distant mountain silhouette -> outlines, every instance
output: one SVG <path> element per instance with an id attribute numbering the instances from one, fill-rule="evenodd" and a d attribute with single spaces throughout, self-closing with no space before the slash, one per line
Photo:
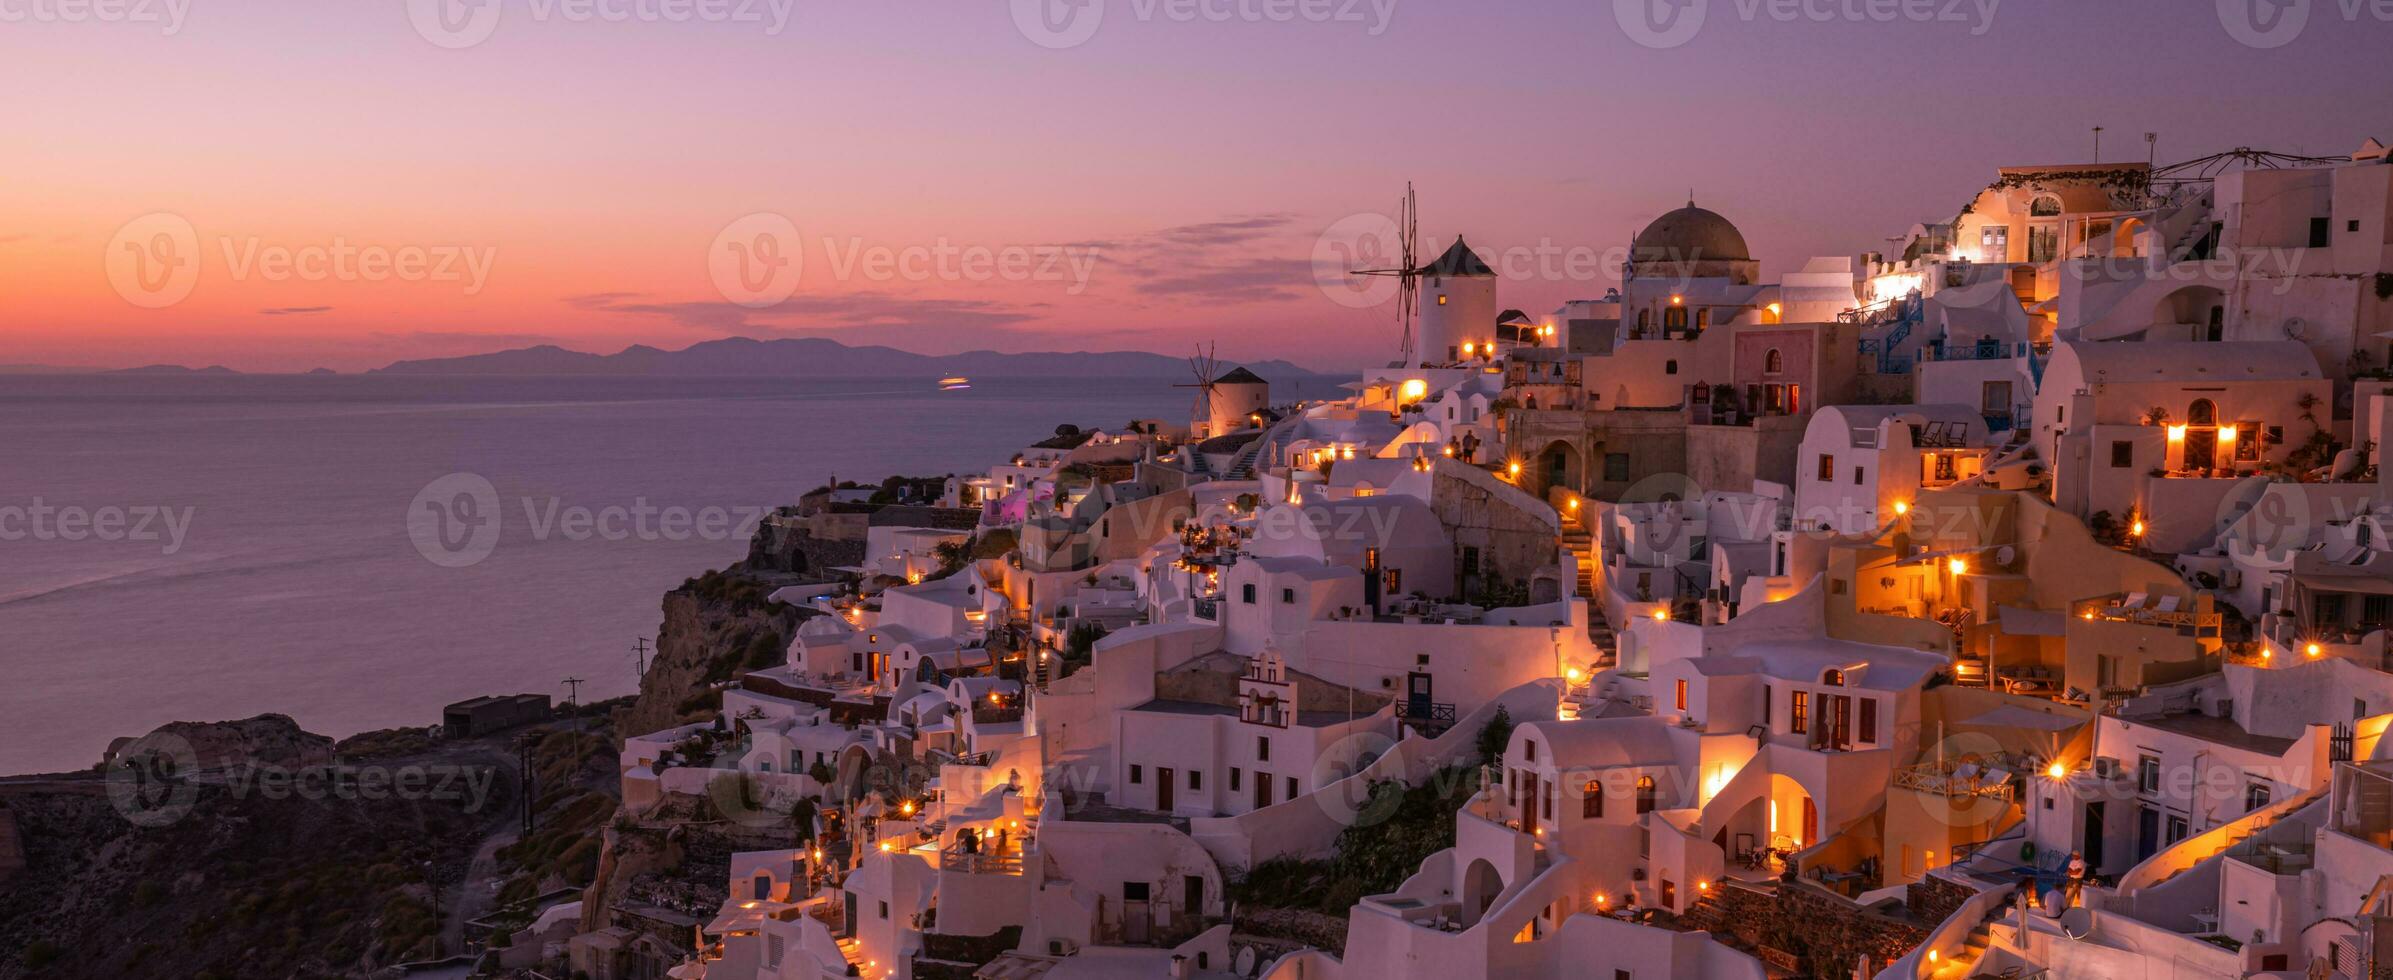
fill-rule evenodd
<path id="1" fill-rule="evenodd" d="M 1191 370 L 1185 358 L 1145 352 L 1074 352 L 1008 353 L 977 351 L 951 355 L 924 355 L 881 346 L 856 347 L 820 338 L 769 340 L 731 338 L 700 343 L 676 352 L 638 344 L 613 355 L 600 355 L 545 345 L 463 357 L 401 361 L 371 373 L 415 375 L 583 375 L 606 376 L 764 377 L 1126 377 L 1187 378 Z M 1315 373 L 1276 359 L 1245 365 L 1260 375 L 1292 378 Z"/>
<path id="2" fill-rule="evenodd" d="M 231 375 L 241 373 L 220 365 L 198 368 L 176 365 L 160 364 L 106 372 L 112 374 L 135 374 L 152 375 L 177 374 Z"/>

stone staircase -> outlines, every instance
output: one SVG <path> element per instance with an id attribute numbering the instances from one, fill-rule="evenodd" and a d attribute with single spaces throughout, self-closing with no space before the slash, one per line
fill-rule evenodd
<path id="1" fill-rule="evenodd" d="M 1599 667 L 1616 662 L 1617 638 L 1597 596 L 1592 533 L 1574 513 L 1564 513 L 1562 517 L 1560 540 L 1577 561 L 1577 595 L 1588 600 L 1590 639 L 1599 652 Z"/>

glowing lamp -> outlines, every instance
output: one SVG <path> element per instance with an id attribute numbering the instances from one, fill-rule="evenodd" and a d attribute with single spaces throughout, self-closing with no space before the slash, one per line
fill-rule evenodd
<path id="1" fill-rule="evenodd" d="M 1442 454 L 1445 456 L 1450 457 L 1454 455 L 1454 449 L 1450 445 L 1442 448 Z"/>
<path id="2" fill-rule="evenodd" d="M 1567 505 L 1568 509 L 1575 511 L 1579 509 L 1580 505 L 1580 500 L 1574 497 L 1567 500 Z"/>
<path id="3" fill-rule="evenodd" d="M 1932 949 L 1928 951 L 1927 958 L 1928 962 L 1933 964 L 1939 961 L 1939 955 L 1938 951 Z"/>
<path id="4" fill-rule="evenodd" d="M 915 810 L 915 806 L 910 800 L 901 804 L 901 813 L 909 816 L 913 814 Z"/>
<path id="5" fill-rule="evenodd" d="M 1608 895 L 1599 893 L 1595 898 L 1595 903 L 1599 908 L 1608 907 L 1609 903 L 1609 899 Z"/>
<path id="6" fill-rule="evenodd" d="M 1909 502 L 1900 501 L 1896 501 L 1893 506 L 1894 511 L 1897 516 L 1906 516 L 1910 508 Z"/>
<path id="7" fill-rule="evenodd" d="M 2321 645 L 2315 642 L 2310 642 L 2305 647 L 2305 652 L 2308 657 L 2315 658 L 2320 657 L 2323 651 Z"/>
<path id="8" fill-rule="evenodd" d="M 2273 659 L 2273 651 L 2265 648 L 2260 651 L 2261 659 L 2265 662 L 2269 661 Z"/>
<path id="9" fill-rule="evenodd" d="M 1767 309 L 1773 317 L 1781 316 L 1783 312 L 1781 303 L 1774 302 L 1767 305 Z"/>
<path id="10" fill-rule="evenodd" d="M 1517 461 L 1508 462 L 1507 471 L 1509 476 L 1517 478 L 1521 473 L 1522 469 L 1521 464 Z"/>
<path id="11" fill-rule="evenodd" d="M 1411 379 L 1403 383 L 1401 390 L 1401 398 L 1408 402 L 1420 400 L 1426 396 L 1427 390 L 1426 380 L 1421 379 Z"/>
<path id="12" fill-rule="evenodd" d="M 2176 443 L 2184 441 L 2189 428 L 2185 425 L 2172 425 L 2167 427 L 2166 437 L 2169 442 Z"/>
<path id="13" fill-rule="evenodd" d="M 1708 880 L 1698 881 L 1698 891 L 1702 893 L 1708 894 L 1711 889 L 1711 884 Z"/>
<path id="14" fill-rule="evenodd" d="M 2067 768 L 2063 763 L 2056 761 L 2048 766 L 2046 772 L 2047 777 L 2054 780 L 2059 780 L 2065 778 L 2067 774 Z"/>
<path id="15" fill-rule="evenodd" d="M 2144 523 L 2139 519 L 2131 523 L 2130 532 L 2131 536 L 2139 537 L 2143 536 L 2146 528 Z"/>
<path id="16" fill-rule="evenodd" d="M 1671 616 L 1670 611 L 1666 608 L 1656 609 L 1652 615 L 1653 619 L 1658 622 L 1666 622 L 1670 620 Z"/>
<path id="17" fill-rule="evenodd" d="M 1678 306 L 1683 304 L 1683 296 L 1674 294 L 1671 298 L 1671 304 L 1674 306 Z"/>
<path id="18" fill-rule="evenodd" d="M 2222 445 L 2232 445 L 2238 440 L 2239 436 L 2238 428 L 2233 426 L 2226 426 L 2219 429 L 2217 433 L 2217 442 Z"/>
<path id="19" fill-rule="evenodd" d="M 1968 569 L 1968 563 L 1965 559 L 1957 557 L 1949 560 L 1948 565 L 1948 569 L 1952 574 L 1957 576 L 1966 573 Z"/>
<path id="20" fill-rule="evenodd" d="M 1572 667 L 1566 669 L 1566 677 L 1570 682 L 1575 684 L 1581 680 L 1583 676 L 1582 671 L 1578 668 Z"/>
<path id="21" fill-rule="evenodd" d="M 883 853 L 889 853 L 894 849 L 889 841 L 883 841 L 878 844 L 878 850 Z"/>
<path id="22" fill-rule="evenodd" d="M 2095 614 L 2092 609 L 2088 609 L 2081 613 L 2082 618 L 2089 621 L 2095 619 Z"/>

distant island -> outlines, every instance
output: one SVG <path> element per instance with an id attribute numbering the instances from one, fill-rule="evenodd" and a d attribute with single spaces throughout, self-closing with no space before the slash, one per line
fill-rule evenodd
<path id="1" fill-rule="evenodd" d="M 214 365 L 202 368 L 195 368 L 178 365 L 157 364 L 142 367 L 103 372 L 113 374 L 154 375 L 232 375 L 241 373 L 221 365 Z"/>
<path id="2" fill-rule="evenodd" d="M 591 376 L 770 377 L 1130 377 L 1183 378 L 1191 371 L 1185 358 L 1147 352 L 1063 352 L 1007 353 L 976 351 L 947 355 L 925 355 L 883 346 L 852 346 L 820 338 L 761 340 L 741 337 L 702 342 L 675 352 L 639 344 L 607 356 L 546 345 L 461 357 L 402 361 L 369 373 L 397 375 L 587 375 Z M 1265 376 L 1293 377 L 1316 373 L 1281 360 L 1247 363 L 1249 369 Z"/>

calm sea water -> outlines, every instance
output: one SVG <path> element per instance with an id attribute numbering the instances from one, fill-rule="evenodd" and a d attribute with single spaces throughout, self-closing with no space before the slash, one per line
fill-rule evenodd
<path id="1" fill-rule="evenodd" d="M 108 741 L 174 720 L 216 720 L 279 711 L 326 735 L 437 722 L 441 704 L 491 692 L 567 693 L 562 679 L 581 676 L 585 700 L 628 693 L 636 687 L 632 645 L 657 629 L 660 595 L 693 574 L 740 558 L 745 538 L 705 532 L 707 520 L 777 507 L 825 480 L 981 470 L 1066 423 L 1114 427 L 1131 418 L 1185 417 L 1191 393 L 1158 380 L 980 381 L 971 391 L 941 392 L 925 381 L 103 376 L 0 378 L 0 774 L 71 769 L 95 763 Z M 488 480 L 500 508 L 497 536 L 480 562 L 449 568 L 425 558 L 408 526 L 426 486 L 461 472 Z M 673 511 L 690 514 L 693 526 L 667 525 Z"/>

